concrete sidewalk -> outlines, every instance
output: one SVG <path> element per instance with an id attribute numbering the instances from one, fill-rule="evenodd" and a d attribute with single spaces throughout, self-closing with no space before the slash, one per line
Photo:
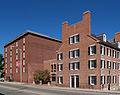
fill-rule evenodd
<path id="1" fill-rule="evenodd" d="M 35 88 L 43 88 L 47 89 L 47 88 L 51 89 L 55 89 L 66 90 L 72 90 L 76 91 L 74 90 L 86 92 L 90 92 L 103 93 L 107 93 L 120 95 L 120 91 L 116 90 L 109 90 L 111 91 L 105 90 L 93 89 L 89 89 L 75 88 L 61 87 L 55 86 L 41 85 L 39 85 L 27 83 L 13 82 L 0 82 L 1 83 L 5 84 L 3 83 L 7 84 L 20 85 L 27 86 Z"/>

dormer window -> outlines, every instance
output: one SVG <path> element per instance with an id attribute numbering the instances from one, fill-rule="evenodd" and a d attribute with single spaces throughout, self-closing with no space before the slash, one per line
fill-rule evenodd
<path id="1" fill-rule="evenodd" d="M 103 41 L 106 42 L 106 34 L 103 34 Z"/>

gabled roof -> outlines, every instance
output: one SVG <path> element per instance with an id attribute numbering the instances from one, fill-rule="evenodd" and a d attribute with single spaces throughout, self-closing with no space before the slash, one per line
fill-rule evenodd
<path id="1" fill-rule="evenodd" d="M 36 36 L 50 40 L 55 41 L 61 43 L 62 43 L 62 41 L 58 39 L 47 36 L 39 33 L 33 32 L 29 30 L 27 30 L 27 31 L 23 33 L 11 41 L 5 44 L 4 47 L 8 46 L 9 45 L 19 39 L 26 35 L 30 34 Z"/>

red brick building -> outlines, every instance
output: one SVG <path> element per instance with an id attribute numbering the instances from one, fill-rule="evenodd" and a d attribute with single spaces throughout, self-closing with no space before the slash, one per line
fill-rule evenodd
<path id="1" fill-rule="evenodd" d="M 43 35 L 34 32 L 28 31 L 25 32 L 13 40 L 4 45 L 4 49 L 5 65 L 5 80 L 10 79 L 14 81 L 20 82 L 33 82 L 33 75 L 36 70 L 44 70 L 44 66 L 43 61 L 51 59 L 56 58 L 56 53 L 55 51 L 60 47 L 61 43 L 61 41 L 57 39 Z"/>
<path id="2" fill-rule="evenodd" d="M 87 12 L 83 13 L 83 20 L 70 26 L 68 26 L 68 22 L 64 22 L 62 25 L 62 43 L 61 47 L 57 50 L 56 54 L 57 58 L 56 63 L 55 60 L 47 63 L 51 64 L 50 68 L 49 68 L 51 73 L 52 79 L 51 78 L 52 83 L 58 86 L 62 86 L 74 88 L 85 88 L 100 89 L 104 88 L 104 89 L 108 88 L 109 84 L 112 89 L 116 88 L 120 86 L 120 33 L 116 33 L 115 35 L 115 39 L 109 40 L 107 42 L 106 38 L 106 34 L 95 35 L 91 33 L 91 14 L 88 10 Z"/>
<path id="3" fill-rule="evenodd" d="M 10 57 L 7 56 L 11 56 L 10 50 L 10 46 L 14 46 L 12 52 L 13 50 L 13 57 L 12 61 L 14 65 L 12 72 L 14 80 L 20 81 L 20 73 L 16 74 L 16 59 L 16 43 L 18 40 L 21 45 L 17 46 L 23 50 L 23 47 L 24 43 L 23 42 L 25 37 L 25 63 L 26 69 L 25 67 L 26 72 L 23 74 L 23 78 L 25 82 L 32 82 L 33 80 L 33 74 L 36 68 L 37 69 L 44 70 L 48 69 L 50 71 L 51 77 L 51 83 L 52 85 L 69 87 L 74 88 L 82 88 L 103 89 L 107 89 L 109 85 L 112 89 L 117 88 L 120 86 L 120 33 L 115 33 L 115 38 L 110 40 L 106 40 L 106 34 L 95 35 L 91 33 L 91 14 L 88 10 L 87 12 L 83 13 L 83 20 L 77 23 L 73 24 L 69 26 L 67 21 L 62 24 L 62 42 L 59 40 L 52 38 L 44 36 L 42 36 L 39 34 L 30 32 L 23 34 L 14 40 L 8 43 L 4 46 L 5 48 L 5 59 L 7 58 L 7 67 L 5 64 L 5 71 L 7 72 L 5 76 L 10 76 L 11 67 L 10 62 Z M 18 52 L 18 58 L 20 58 L 20 54 Z M 43 51 L 43 47 L 44 45 L 44 49 Z"/>

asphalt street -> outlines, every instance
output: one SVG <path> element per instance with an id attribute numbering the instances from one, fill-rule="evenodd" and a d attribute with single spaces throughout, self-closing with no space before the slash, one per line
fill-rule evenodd
<path id="1" fill-rule="evenodd" d="M 28 85 L 23 85 L 25 84 L 19 85 L 4 83 L 0 83 L 0 93 L 1 93 L 0 95 L 3 95 L 1 94 L 6 95 L 120 95 L 118 94 L 112 94 L 104 93 L 90 92 L 86 91 L 88 92 L 77 90 L 71 89 L 73 90 L 69 89 L 64 89 L 66 90 L 57 88 L 42 87 L 38 86 L 40 87 L 35 87 Z"/>

